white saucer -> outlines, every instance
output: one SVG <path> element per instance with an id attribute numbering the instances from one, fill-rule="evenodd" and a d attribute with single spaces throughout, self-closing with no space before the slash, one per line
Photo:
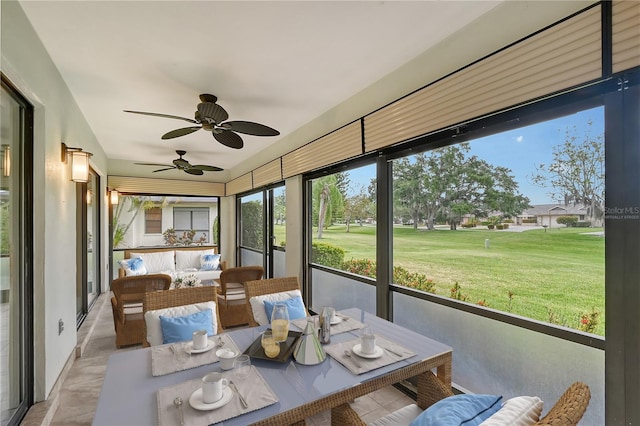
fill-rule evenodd
<path id="1" fill-rule="evenodd" d="M 192 354 L 197 354 L 201 353 L 206 352 L 216 347 L 216 343 L 208 341 L 207 345 L 205 348 L 199 349 L 193 349 L 193 342 L 188 342 L 185 346 L 185 351 Z"/>
<path id="2" fill-rule="evenodd" d="M 225 405 L 232 400 L 233 396 L 232 390 L 228 387 L 223 390 L 223 394 L 220 400 L 210 404 L 207 404 L 202 401 L 202 388 L 199 388 L 190 396 L 189 401 L 190 404 L 194 409 L 202 411 L 207 411 L 219 408 Z"/>
<path id="3" fill-rule="evenodd" d="M 335 317 L 331 318 L 330 323 L 331 325 L 335 325 L 340 323 L 344 320 L 342 318 L 338 316 L 333 316 Z"/>
<path id="4" fill-rule="evenodd" d="M 370 354 L 368 354 L 362 353 L 360 344 L 356 344 L 352 349 L 353 353 L 354 353 L 359 356 L 365 358 L 373 359 L 381 357 L 384 353 L 384 351 L 381 347 L 377 346 L 376 345 L 374 353 Z"/>

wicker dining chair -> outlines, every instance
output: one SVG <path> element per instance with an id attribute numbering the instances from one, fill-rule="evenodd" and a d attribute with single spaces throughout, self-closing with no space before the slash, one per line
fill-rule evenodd
<path id="1" fill-rule="evenodd" d="M 219 280 L 220 284 L 219 290 L 217 298 L 219 306 L 222 324 L 225 328 L 248 324 L 249 319 L 247 313 L 244 283 L 247 281 L 259 280 L 263 277 L 264 271 L 263 266 L 244 266 L 242 267 L 233 267 L 222 270 Z"/>
<path id="2" fill-rule="evenodd" d="M 148 275 L 132 276 L 114 279 L 111 285 L 113 296 L 111 300 L 115 331 L 116 333 L 116 348 L 129 345 L 142 344 L 144 337 L 144 323 L 142 311 L 142 307 L 143 297 L 145 293 L 169 289 L 172 280 L 169 275 L 161 274 L 146 274 Z"/>
<path id="3" fill-rule="evenodd" d="M 589 387 L 585 383 L 579 382 L 575 382 L 568 388 L 544 417 L 534 424 L 536 426 L 576 426 L 583 416 L 589 404 L 591 395 Z M 419 400 L 418 404 L 424 409 L 441 399 L 454 395 L 452 391 L 445 386 L 433 374 L 429 374 L 418 386 L 425 386 L 429 389 L 419 389 L 418 394 L 428 395 L 427 400 L 423 401 L 428 405 L 423 407 Z M 331 410 L 331 425 L 358 426 L 366 426 L 366 424 L 349 404 L 343 404 Z M 382 424 L 390 426 L 396 423 L 383 421 Z"/>
<path id="4" fill-rule="evenodd" d="M 256 326 L 260 325 L 255 320 L 251 306 L 249 302 L 252 297 L 294 290 L 300 290 L 299 282 L 297 277 L 293 276 L 291 277 L 273 278 L 255 281 L 246 281 L 244 287 L 244 291 L 246 298 L 246 313 L 248 317 L 249 326 Z"/>
<path id="5" fill-rule="evenodd" d="M 150 293 L 145 294 L 143 300 L 143 314 L 149 311 L 212 301 L 216 302 L 216 287 L 212 286 L 204 286 L 202 287 L 191 287 L 167 290 L 162 292 Z M 218 303 L 216 303 L 216 310 L 215 314 L 217 319 L 218 328 L 217 332 L 219 335 L 223 328 L 220 315 L 218 308 Z M 147 335 L 146 322 L 143 321 L 143 346 L 148 347 L 151 346 L 147 340 Z"/>

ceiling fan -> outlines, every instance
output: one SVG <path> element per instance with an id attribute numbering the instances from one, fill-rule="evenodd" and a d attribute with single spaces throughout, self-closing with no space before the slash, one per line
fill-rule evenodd
<path id="1" fill-rule="evenodd" d="M 177 169 L 193 175 L 203 175 L 205 171 L 223 171 L 224 169 L 218 167 L 207 165 L 192 165 L 186 160 L 181 157 L 187 153 L 183 150 L 176 150 L 176 152 L 180 157 L 172 161 L 173 165 L 166 164 L 150 163 L 133 163 L 139 165 L 146 165 L 164 167 L 153 171 L 154 173 L 173 169 Z"/>
<path id="2" fill-rule="evenodd" d="M 278 136 L 280 132 L 268 126 L 257 123 L 246 121 L 224 121 L 228 119 L 228 114 L 224 108 L 217 104 L 217 97 L 210 94 L 200 94 L 201 103 L 198 104 L 194 119 L 172 115 L 138 111 L 124 110 L 124 112 L 168 118 L 177 119 L 193 123 L 199 125 L 189 127 L 181 128 L 171 131 L 163 135 L 161 139 L 170 139 L 187 135 L 201 129 L 212 132 L 214 138 L 222 144 L 231 148 L 240 149 L 243 147 L 243 139 L 236 133 L 240 133 L 257 136 Z"/>

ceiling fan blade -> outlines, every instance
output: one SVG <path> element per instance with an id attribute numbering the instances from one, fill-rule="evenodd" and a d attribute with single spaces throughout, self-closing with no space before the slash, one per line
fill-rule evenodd
<path id="1" fill-rule="evenodd" d="M 207 94 L 202 94 L 198 96 L 200 97 L 201 102 L 206 102 L 215 103 L 217 102 L 217 98 L 215 95 Z"/>
<path id="2" fill-rule="evenodd" d="M 213 135 L 216 140 L 222 144 L 231 148 L 237 149 L 241 149 L 244 145 L 241 137 L 235 133 L 229 130 L 225 130 L 217 134 L 214 131 Z"/>
<path id="3" fill-rule="evenodd" d="M 137 114 L 146 115 L 165 118 L 169 118 L 182 120 L 197 124 L 198 123 L 196 120 L 188 118 L 172 115 L 156 113 L 137 111 L 128 110 L 124 110 L 124 112 L 132 113 Z"/>
<path id="4" fill-rule="evenodd" d="M 199 113 L 201 118 L 208 118 L 212 120 L 216 123 L 220 123 L 228 118 L 228 114 L 224 108 L 219 105 L 215 103 L 207 102 L 203 102 L 197 105 L 197 109 Z"/>
<path id="5" fill-rule="evenodd" d="M 194 175 L 203 175 L 204 173 L 203 171 L 198 169 L 188 168 L 189 169 L 184 169 L 185 172 Z"/>
<path id="6" fill-rule="evenodd" d="M 192 168 L 190 169 L 197 169 L 205 171 L 223 171 L 224 169 L 215 166 L 203 165 L 194 165 L 190 167 Z"/>
<path id="7" fill-rule="evenodd" d="M 155 170 L 153 171 L 154 173 L 157 172 L 161 172 L 163 171 L 176 169 L 176 167 L 169 167 L 167 168 Z"/>
<path id="8" fill-rule="evenodd" d="M 169 167 L 173 167 L 172 165 L 159 163 L 133 163 L 136 165 L 145 165 L 152 166 Z"/>
<path id="9" fill-rule="evenodd" d="M 280 132 L 268 126 L 257 123 L 246 121 L 230 121 L 222 124 L 225 127 L 229 126 L 230 130 L 241 133 L 246 134 L 257 136 L 276 136 L 280 134 Z"/>
<path id="10" fill-rule="evenodd" d="M 196 127 L 190 127 L 177 129 L 169 132 L 165 134 L 160 138 L 164 140 L 165 140 L 187 135 L 201 129 L 201 125 Z"/>

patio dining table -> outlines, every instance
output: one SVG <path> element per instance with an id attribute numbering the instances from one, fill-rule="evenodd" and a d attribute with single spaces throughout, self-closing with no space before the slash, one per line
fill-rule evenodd
<path id="1" fill-rule="evenodd" d="M 439 379 L 447 386 L 451 386 L 452 349 L 448 346 L 359 309 L 351 308 L 339 313 L 370 326 L 376 335 L 402 346 L 416 355 L 355 375 L 340 362 L 329 355 L 322 363 L 314 365 L 302 365 L 291 359 L 285 362 L 279 362 L 257 358 L 252 359 L 252 363 L 276 396 L 277 402 L 255 411 L 251 411 L 221 422 L 223 426 L 244 425 L 292 424 L 318 413 L 351 401 L 355 398 L 406 379 L 435 371 Z M 219 362 L 160 376 L 152 376 L 151 347 L 115 353 L 109 358 L 102 388 L 93 422 L 94 426 L 139 425 L 159 425 L 157 395 L 160 389 L 197 379 L 212 371 L 220 371 Z M 259 337 L 266 326 L 232 330 L 224 334 L 230 336 L 241 351 L 245 350 Z M 358 329 L 330 336 L 332 344 L 358 339 Z"/>

